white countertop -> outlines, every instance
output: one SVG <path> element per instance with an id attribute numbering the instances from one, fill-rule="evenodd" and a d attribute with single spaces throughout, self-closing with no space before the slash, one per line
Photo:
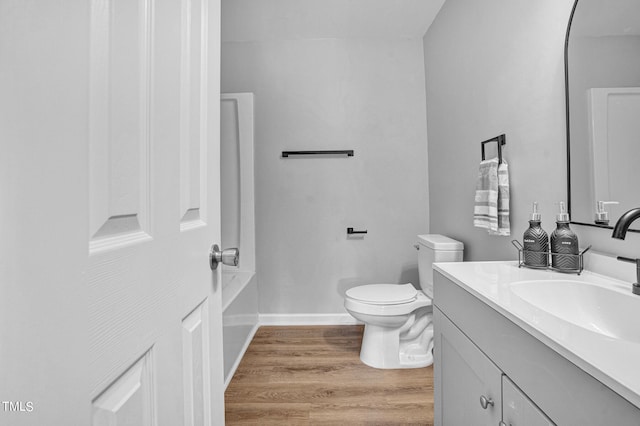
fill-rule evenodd
<path id="1" fill-rule="evenodd" d="M 541 280 L 569 280 L 595 284 L 631 296 L 631 283 L 621 281 L 586 271 L 580 275 L 566 274 L 550 271 L 519 268 L 516 262 L 502 262 L 454 262 L 433 264 L 435 269 L 513 322 L 636 406 L 640 408 L 640 343 L 621 340 L 605 336 L 564 321 L 542 310 L 533 308 L 522 309 L 522 302 L 510 289 L 510 284 L 520 281 Z M 628 319 L 638 326 L 640 335 L 640 309 L 636 317 Z"/>

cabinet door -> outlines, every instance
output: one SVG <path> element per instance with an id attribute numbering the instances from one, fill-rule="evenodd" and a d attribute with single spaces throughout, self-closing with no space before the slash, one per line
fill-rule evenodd
<path id="1" fill-rule="evenodd" d="M 435 425 L 453 426 L 458 425 L 489 425 L 494 426 L 498 424 L 501 418 L 502 405 L 501 394 L 501 380 L 502 372 L 451 322 L 436 308 L 434 308 L 435 354 L 434 390 L 435 394 Z"/>
<path id="2" fill-rule="evenodd" d="M 518 388 L 515 385 L 507 376 L 503 376 L 503 421 L 505 426 L 555 426 L 555 424 Z"/>

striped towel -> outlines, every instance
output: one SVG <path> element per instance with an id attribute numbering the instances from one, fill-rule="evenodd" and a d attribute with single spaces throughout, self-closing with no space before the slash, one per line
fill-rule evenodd
<path id="1" fill-rule="evenodd" d="M 509 205 L 509 189 L 508 166 L 504 159 L 500 165 L 498 159 L 494 159 L 482 161 L 479 168 L 475 197 L 474 214 L 474 226 L 487 229 L 490 235 L 510 236 Z"/>

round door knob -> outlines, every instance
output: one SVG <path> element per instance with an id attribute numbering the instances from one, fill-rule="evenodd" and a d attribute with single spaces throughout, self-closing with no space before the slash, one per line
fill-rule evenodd
<path id="1" fill-rule="evenodd" d="M 216 270 L 220 262 L 221 263 L 230 266 L 237 266 L 239 261 L 239 250 L 235 248 L 226 249 L 221 251 L 218 245 L 214 244 L 211 248 L 209 258 L 210 262 L 210 266 L 212 270 Z"/>
<path id="2" fill-rule="evenodd" d="M 480 404 L 483 409 L 487 409 L 490 406 L 494 406 L 494 401 L 490 398 L 485 397 L 487 396 L 482 395 L 480 398 Z"/>

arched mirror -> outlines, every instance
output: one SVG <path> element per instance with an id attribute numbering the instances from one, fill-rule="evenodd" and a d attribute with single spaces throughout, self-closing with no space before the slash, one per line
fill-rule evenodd
<path id="1" fill-rule="evenodd" d="M 631 208 L 640 207 L 640 0 L 576 0 L 567 32 L 565 55 L 567 117 L 568 179 L 568 198 L 572 222 L 587 225 L 611 228 L 622 214 Z M 597 214 L 598 202 L 615 202 L 619 203 L 601 205 L 608 214 L 609 223 L 605 222 L 607 215 Z"/>

